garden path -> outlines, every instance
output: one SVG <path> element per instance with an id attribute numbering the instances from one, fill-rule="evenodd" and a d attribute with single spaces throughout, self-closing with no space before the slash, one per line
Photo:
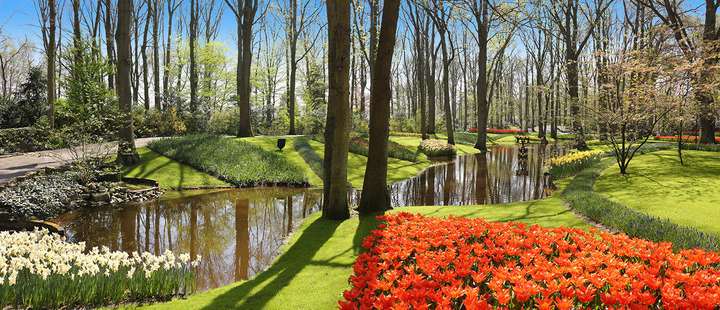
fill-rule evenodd
<path id="1" fill-rule="evenodd" d="M 0 157 L 0 184 L 3 184 L 18 176 L 47 167 L 55 167 L 69 163 L 73 157 L 73 153 L 71 149 L 66 148 L 64 149 L 42 151 L 25 153 Z M 160 137 L 150 137 L 148 138 L 139 138 L 135 140 L 136 148 L 145 147 L 150 141 L 160 139 Z M 87 149 L 97 149 L 97 145 L 91 145 Z M 106 147 L 108 144 L 104 144 Z"/>

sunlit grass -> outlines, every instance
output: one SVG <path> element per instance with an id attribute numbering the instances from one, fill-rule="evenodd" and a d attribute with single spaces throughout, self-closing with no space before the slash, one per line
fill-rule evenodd
<path id="1" fill-rule="evenodd" d="M 231 184 L 222 181 L 212 176 L 159 154 L 147 148 L 144 147 L 137 150 L 141 157 L 141 161 L 138 165 L 122 168 L 123 175 L 127 177 L 148 178 L 158 181 L 160 188 L 165 189 L 207 188 L 222 187 L 231 187 Z"/>

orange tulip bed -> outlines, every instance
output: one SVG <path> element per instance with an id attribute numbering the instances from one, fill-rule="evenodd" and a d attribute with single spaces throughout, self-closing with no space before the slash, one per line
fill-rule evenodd
<path id="1" fill-rule="evenodd" d="M 677 141 L 679 137 L 677 136 L 655 136 L 653 137 L 657 140 L 674 141 Z M 684 136 L 683 135 L 682 140 L 689 141 L 697 141 L 699 137 L 695 136 Z M 716 138 L 714 139 L 718 142 L 720 142 L 720 138 Z"/>
<path id="2" fill-rule="evenodd" d="M 359 255 L 353 267 L 355 274 L 350 277 L 351 289 L 345 291 L 339 305 L 343 309 L 609 309 L 717 309 L 720 302 L 720 257 L 716 252 L 695 249 L 673 252 L 671 243 L 658 243 L 592 230 L 588 231 L 564 227 L 545 228 L 510 222 L 487 222 L 483 219 L 450 218 L 444 219 L 406 213 L 400 213 L 377 217 L 385 222 L 363 241 L 363 247 L 369 250 Z"/>

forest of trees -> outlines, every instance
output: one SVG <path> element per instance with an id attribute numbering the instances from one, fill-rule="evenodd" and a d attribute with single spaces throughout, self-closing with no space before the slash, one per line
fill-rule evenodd
<path id="1" fill-rule="evenodd" d="M 529 1 L 467 0 L 362 1 L 234 0 L 36 0 L 37 34 L 0 34 L 0 127 L 43 126 L 48 129 L 78 126 L 88 119 L 109 119 L 102 130 L 118 132 L 129 164 L 137 161 L 132 142 L 134 135 L 168 135 L 189 132 L 213 132 L 244 137 L 259 134 L 325 134 L 325 139 L 339 146 L 350 131 L 368 134 L 379 142 L 395 131 L 446 135 L 453 145 L 455 132 L 477 131 L 476 149 L 486 150 L 486 128 L 510 128 L 537 132 L 537 136 L 557 138 L 560 133 L 572 134 L 575 146 L 583 149 L 586 140 L 607 138 L 629 128 L 642 135 L 643 130 L 698 131 L 700 143 L 714 143 L 717 114 L 717 41 L 720 37 L 716 16 L 720 1 L 694 3 L 677 0 L 595 0 Z M 325 160 L 331 163 L 348 150 L 326 147 Z M 340 173 L 326 164 L 326 180 Z M 327 190 L 325 200 L 346 199 Z M 381 170 L 383 162 L 367 164 Z"/>

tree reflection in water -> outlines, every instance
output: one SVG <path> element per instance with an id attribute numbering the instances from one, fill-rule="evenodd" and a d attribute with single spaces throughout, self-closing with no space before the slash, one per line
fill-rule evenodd
<path id="1" fill-rule="evenodd" d="M 65 228 L 69 240 L 75 242 L 86 241 L 88 248 L 105 245 L 113 250 L 136 251 L 147 251 L 159 255 L 167 249 L 175 251 L 202 255 L 203 259 L 198 269 L 198 289 L 203 290 L 227 284 L 253 276 L 265 268 L 271 263 L 282 243 L 298 220 L 317 211 L 322 191 L 312 189 L 258 188 L 254 189 L 238 189 L 183 198 L 125 205 L 121 209 L 105 208 L 90 210 L 78 210 L 59 217 L 54 220 Z"/>
<path id="2" fill-rule="evenodd" d="M 322 198 L 321 189 L 281 188 L 250 188 L 230 190 L 181 198 L 128 204 L 120 208 L 106 208 L 78 210 L 58 217 L 55 221 L 65 228 L 69 241 L 85 241 L 89 247 L 106 245 L 113 250 L 136 251 L 147 251 L 157 255 L 167 250 L 202 255 L 203 259 L 197 271 L 199 291 L 217 287 L 253 276 L 271 264 L 282 243 L 300 220 L 319 210 Z M 565 154 L 564 149 L 551 146 L 530 146 L 527 160 L 517 157 L 517 146 L 492 148 L 490 152 L 457 157 L 450 165 L 441 163 L 430 167 L 416 177 L 390 185 L 393 206 L 424 205 L 469 205 L 524 201 L 545 197 L 552 182 L 541 171 L 546 159 Z M 360 195 L 358 190 L 350 193 L 350 205 L 357 205 Z M 528 173 L 517 173 L 520 169 Z"/>

